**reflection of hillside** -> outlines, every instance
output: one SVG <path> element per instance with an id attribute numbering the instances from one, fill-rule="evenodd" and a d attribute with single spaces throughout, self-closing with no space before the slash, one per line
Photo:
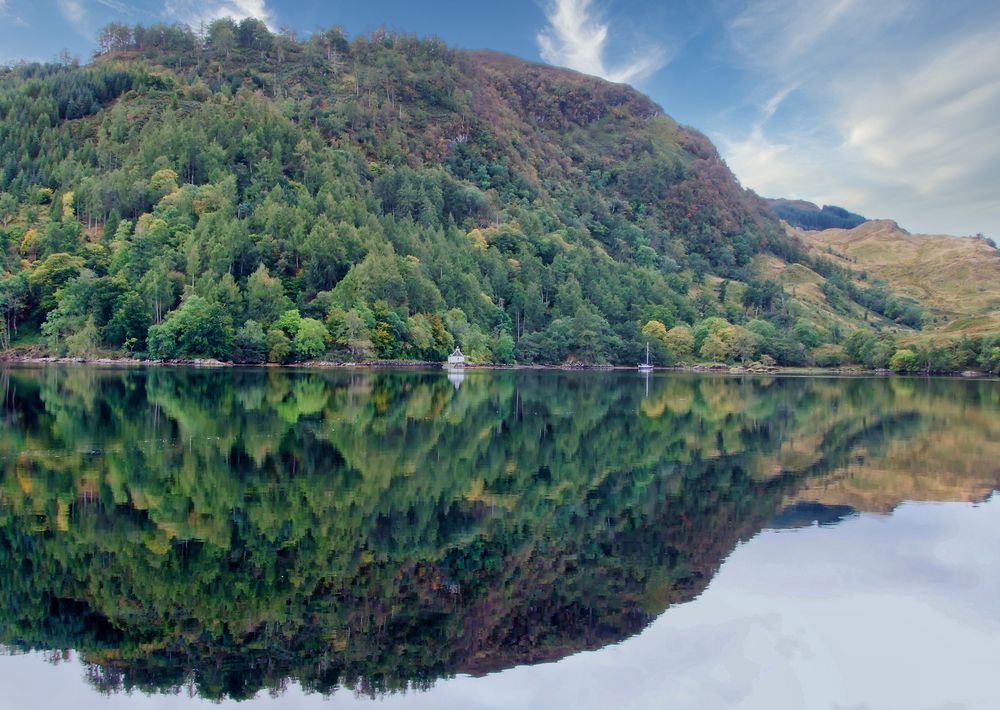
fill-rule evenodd
<path id="1" fill-rule="evenodd" d="M 471 373 L 457 391 L 442 373 L 189 371 L 111 372 L 57 368 L 8 372 L 0 460 L 0 643 L 19 648 L 77 648 L 91 665 L 95 686 L 168 690 L 192 682 L 205 697 L 244 697 L 293 677 L 317 691 L 345 685 L 372 693 L 426 683 L 455 672 L 482 673 L 602 646 L 636 633 L 667 607 L 697 596 L 739 540 L 750 538 L 791 500 L 839 501 L 847 481 L 875 500 L 985 492 L 996 485 L 996 385 L 968 382 L 654 377 L 647 397 L 644 384 L 628 374 Z"/>
<path id="2" fill-rule="evenodd" d="M 808 478 L 793 496 L 794 500 L 812 500 L 829 505 L 847 505 L 859 511 L 888 512 L 904 501 L 976 501 L 984 499 L 1000 486 L 1000 418 L 997 414 L 996 399 L 999 388 L 995 383 L 975 384 L 912 380 L 891 380 L 886 384 L 892 391 L 897 411 L 909 412 L 908 436 L 899 438 L 899 427 L 875 428 L 869 435 L 845 440 L 850 444 L 840 462 L 821 475 Z M 955 393 L 944 394 L 949 385 Z"/>
<path id="3" fill-rule="evenodd" d="M 913 443 L 892 443 L 872 462 L 863 446 L 854 451 L 855 463 L 811 480 L 794 494 L 796 500 L 812 500 L 831 505 L 848 505 L 857 510 L 872 512 L 889 512 L 903 501 L 961 501 L 970 502 L 983 500 L 1000 487 L 1000 439 L 968 441 L 967 432 L 960 435 L 931 431 Z M 1000 436 L 999 430 L 993 436 Z"/>

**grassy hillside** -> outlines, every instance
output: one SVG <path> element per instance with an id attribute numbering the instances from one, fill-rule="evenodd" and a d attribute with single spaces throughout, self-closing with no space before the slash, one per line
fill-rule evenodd
<path id="1" fill-rule="evenodd" d="M 851 230 L 833 229 L 817 232 L 798 232 L 800 236 L 813 252 L 828 255 L 867 275 L 869 280 L 881 279 L 891 284 L 894 291 L 920 302 L 927 313 L 925 329 L 933 333 L 966 334 L 996 333 L 1000 328 L 1000 252 L 987 241 L 971 237 L 962 238 L 940 235 L 911 235 L 890 220 L 869 222 Z"/>
<path id="2" fill-rule="evenodd" d="M 754 258 L 757 276 L 776 279 L 793 296 L 803 319 L 824 324 L 845 336 L 817 346 L 813 354 L 819 364 L 853 364 L 904 371 L 955 371 L 967 368 L 996 372 L 1000 348 L 1000 252 L 988 240 L 972 237 L 963 238 L 940 235 L 911 235 L 889 219 L 866 222 L 856 228 L 808 231 L 785 225 L 789 235 L 807 248 L 807 257 L 794 264 L 765 253 Z M 899 350 L 905 353 L 893 362 Z"/>

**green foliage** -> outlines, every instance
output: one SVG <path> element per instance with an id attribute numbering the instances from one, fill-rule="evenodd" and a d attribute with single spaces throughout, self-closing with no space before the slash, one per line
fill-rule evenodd
<path id="1" fill-rule="evenodd" d="M 110 345 L 122 347 L 127 345 L 129 350 L 143 351 L 146 346 L 146 340 L 151 321 L 148 310 L 141 296 L 135 292 L 130 292 L 119 299 L 119 305 L 107 327 L 107 340 Z"/>
<path id="2" fill-rule="evenodd" d="M 984 349 L 978 361 L 978 365 L 988 372 L 995 374 L 1000 374 L 1000 345 L 995 345 Z"/>
<path id="3" fill-rule="evenodd" d="M 285 289 L 280 280 L 271 276 L 264 264 L 260 264 L 254 272 L 248 279 L 246 285 L 246 309 L 248 318 L 256 321 L 260 324 L 271 324 L 277 321 L 281 315 L 290 309 L 291 303 L 285 294 Z"/>
<path id="4" fill-rule="evenodd" d="M 330 339 L 329 333 L 323 322 L 310 318 L 303 318 L 299 324 L 293 342 L 293 348 L 297 356 L 303 360 L 315 359 L 325 353 Z"/>
<path id="5" fill-rule="evenodd" d="M 85 358 L 91 357 L 94 353 L 97 347 L 99 340 L 99 334 L 92 315 L 86 321 L 82 327 L 66 339 L 66 349 L 69 355 L 76 357 Z"/>
<path id="6" fill-rule="evenodd" d="M 816 354 L 815 363 L 818 367 L 828 367 L 833 368 L 842 366 L 845 362 L 845 354 L 840 348 L 835 350 L 827 350 Z"/>
<path id="7" fill-rule="evenodd" d="M 814 324 L 804 319 L 800 319 L 796 320 L 794 329 L 797 340 L 807 347 L 811 348 L 819 346 L 823 341 L 823 335 Z"/>
<path id="8" fill-rule="evenodd" d="M 709 333 L 704 339 L 699 349 L 699 353 L 702 359 L 714 363 L 724 362 L 729 358 L 730 352 L 730 347 L 723 339 L 720 333 Z"/>
<path id="9" fill-rule="evenodd" d="M 193 295 L 184 299 L 180 308 L 170 313 L 164 322 L 150 327 L 148 335 L 148 346 L 151 357 L 166 360 L 203 358 L 226 359 L 230 357 L 233 339 L 232 317 L 218 304 L 209 302 L 199 296 Z"/>
<path id="10" fill-rule="evenodd" d="M 6 276 L 0 276 L 0 352 L 4 352 L 10 348 L 12 336 L 16 334 L 18 321 L 24 309 L 29 291 L 29 280 L 23 272 Z"/>
<path id="11" fill-rule="evenodd" d="M 755 314 L 772 311 L 784 291 L 779 283 L 771 278 L 763 281 L 755 280 L 748 282 L 742 296 L 742 303 L 745 308 L 753 310 Z"/>
<path id="12" fill-rule="evenodd" d="M 695 338 L 690 327 L 683 325 L 676 325 L 668 331 L 664 340 L 664 344 L 667 354 L 673 362 L 683 362 L 693 355 L 695 348 Z"/>
<path id="13" fill-rule="evenodd" d="M 515 344 L 513 337 L 508 333 L 502 333 L 497 340 L 497 343 L 494 349 L 494 357 L 497 363 L 510 364 L 514 362 Z"/>
<path id="14" fill-rule="evenodd" d="M 920 362 L 918 356 L 914 351 L 907 349 L 900 349 L 895 352 L 891 358 L 889 364 L 890 369 L 896 372 L 916 372 L 920 366 Z"/>
<path id="15" fill-rule="evenodd" d="M 851 273 L 828 262 L 826 268 L 819 270 L 828 277 L 821 287 L 830 305 L 839 312 L 846 313 L 850 310 L 849 302 L 853 301 L 864 308 L 907 327 L 919 329 L 923 326 L 924 316 L 923 310 L 915 301 L 894 297 L 889 293 L 886 282 L 878 281 L 867 289 L 859 287 L 850 279 Z"/>
<path id="16" fill-rule="evenodd" d="M 329 311 L 328 320 L 329 330 L 335 343 L 347 350 L 353 359 L 363 359 L 372 355 L 374 346 L 371 339 L 369 330 L 364 318 L 359 312 L 354 310 L 348 311 L 342 309 L 334 308 Z"/>
<path id="17" fill-rule="evenodd" d="M 273 363 L 281 363 L 286 362 L 292 352 L 292 342 L 282 330 L 276 328 L 268 331 L 266 338 L 267 356 L 267 361 Z"/>
<path id="18" fill-rule="evenodd" d="M 655 340 L 661 343 L 665 340 L 667 333 L 667 328 L 663 323 L 657 320 L 649 320 L 643 327 L 641 332 L 642 332 L 643 337 Z"/>
<path id="19" fill-rule="evenodd" d="M 920 370 L 928 374 L 954 371 L 957 367 L 956 354 L 952 349 L 934 342 L 924 342 L 917 345 L 915 349 L 915 354 Z"/>
<path id="20" fill-rule="evenodd" d="M 874 369 L 884 369 L 889 367 L 890 361 L 896 350 L 895 339 L 890 335 L 879 336 L 868 331 L 856 330 L 849 335 L 844 344 L 844 351 L 851 360 L 866 367 Z"/>
<path id="21" fill-rule="evenodd" d="M 298 309 L 291 309 L 284 311 L 274 324 L 275 328 L 283 332 L 290 337 L 294 338 L 297 333 L 302 322 L 302 318 Z"/>
<path id="22" fill-rule="evenodd" d="M 246 364 L 258 364 L 266 362 L 268 358 L 268 344 L 265 332 L 260 324 L 250 319 L 235 333 L 233 345 L 233 356 L 234 362 Z"/>
<path id="23" fill-rule="evenodd" d="M 178 188 L 178 174 L 173 170 L 169 168 L 162 168 L 154 173 L 150 178 L 149 183 L 149 189 L 155 196 L 153 201 L 157 201 L 164 196 L 175 192 Z"/>
<path id="24" fill-rule="evenodd" d="M 843 229 L 853 229 L 868 220 L 864 217 L 837 206 L 825 205 L 821 208 L 814 204 L 806 202 L 776 199 L 766 201 L 779 217 L 793 225 L 808 230 Z"/>
<path id="25" fill-rule="evenodd" d="M 63 253 L 55 253 L 48 256 L 29 273 L 28 282 L 43 312 L 47 313 L 56 307 L 56 293 L 61 286 L 78 275 L 84 265 L 84 261 L 81 257 Z"/>

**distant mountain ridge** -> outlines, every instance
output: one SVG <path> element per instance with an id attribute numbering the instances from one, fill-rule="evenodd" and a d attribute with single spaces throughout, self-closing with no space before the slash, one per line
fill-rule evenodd
<path id="1" fill-rule="evenodd" d="M 868 219 L 858 214 L 853 213 L 841 207 L 830 205 L 825 205 L 821 208 L 814 203 L 802 200 L 791 200 L 780 198 L 766 198 L 765 202 L 781 219 L 798 228 L 809 230 L 820 230 L 834 228 L 851 229 L 865 223 Z"/>

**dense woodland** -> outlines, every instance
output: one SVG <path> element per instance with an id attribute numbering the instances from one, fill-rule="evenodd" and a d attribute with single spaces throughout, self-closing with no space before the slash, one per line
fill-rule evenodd
<path id="1" fill-rule="evenodd" d="M 84 357 L 114 353 L 161 360 L 212 358 L 239 363 L 384 360 L 441 360 L 457 343 L 475 363 L 636 363 L 650 342 L 658 364 L 689 362 L 836 364 L 850 359 L 868 366 L 889 366 L 898 349 L 886 343 L 923 325 L 920 305 L 895 297 L 885 283 L 860 286 L 848 268 L 809 256 L 760 199 L 740 187 L 705 136 L 671 121 L 659 107 L 629 87 L 488 52 L 455 51 L 437 40 L 380 32 L 351 39 L 335 28 L 300 39 L 250 21 L 216 20 L 202 36 L 182 26 L 108 26 L 91 64 L 24 64 L 0 69 L 0 351 Z M 766 254 L 807 265 L 829 279 L 827 298 L 838 310 L 865 309 L 865 331 L 889 357 L 858 357 L 844 329 L 808 318 L 778 281 L 758 277 L 754 259 Z M 898 368 L 1000 368 L 999 337 L 908 349 Z"/>
<path id="2" fill-rule="evenodd" d="M 797 200 L 775 199 L 767 199 L 767 203 L 780 218 L 792 225 L 806 230 L 845 229 L 852 229 L 868 221 L 865 217 L 849 211 L 841 207 L 832 205 L 823 205 L 822 208 L 812 203 Z"/>
<path id="3" fill-rule="evenodd" d="M 648 387 L 632 373 L 607 374 L 609 386 L 595 387 L 587 374 L 526 371 L 468 375 L 457 390 L 441 372 L 96 369 L 51 367 L 5 371 L 0 386 L 0 644 L 15 651 L 75 649 L 87 665 L 90 682 L 103 691 L 194 692 L 209 698 L 242 698 L 298 680 L 306 689 L 328 693 L 344 686 L 372 694 L 427 684 L 453 673 L 484 673 L 604 646 L 638 632 L 667 607 L 699 594 L 739 540 L 753 537 L 806 484 L 831 489 L 858 460 L 870 461 L 881 488 L 906 496 L 922 471 L 934 473 L 929 490 L 941 495 L 942 472 L 977 451 L 978 474 L 955 467 L 960 498 L 977 480 L 992 490 L 988 462 L 998 437 L 994 383 L 903 379 L 652 377 Z M 811 523 L 793 508 L 779 524 Z"/>

